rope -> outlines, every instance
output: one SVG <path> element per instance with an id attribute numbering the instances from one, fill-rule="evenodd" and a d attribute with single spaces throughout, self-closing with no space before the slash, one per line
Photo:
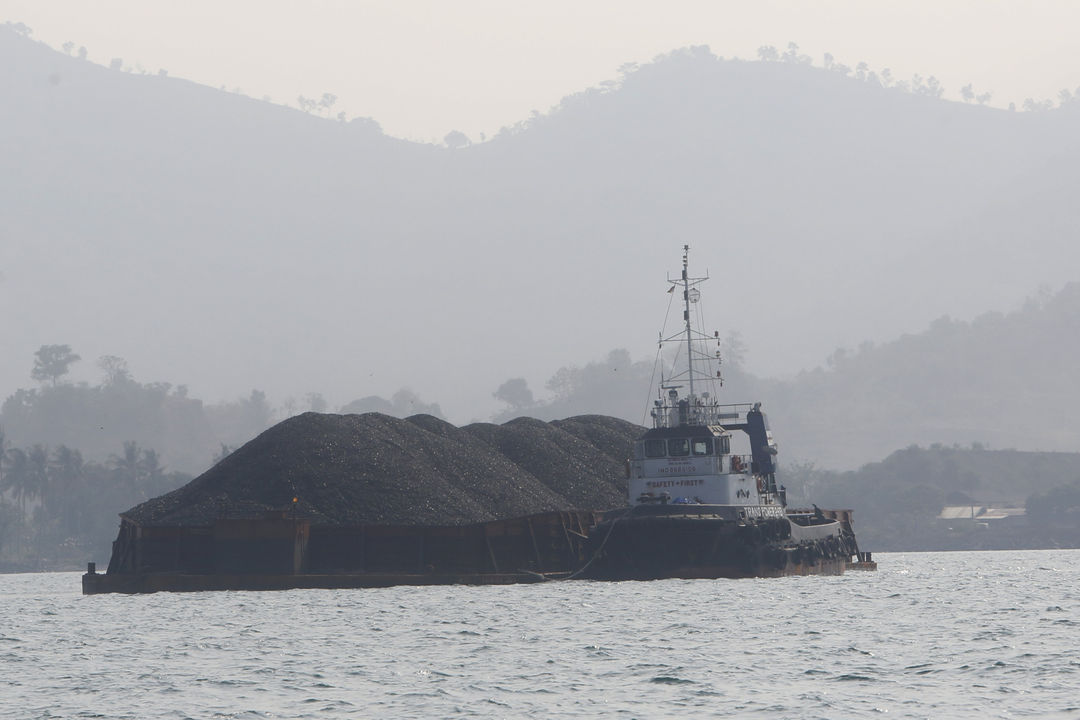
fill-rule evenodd
<path id="1" fill-rule="evenodd" d="M 575 579 L 585 572 L 601 554 L 616 525 L 623 520 L 633 515 L 638 506 L 631 506 L 628 512 L 616 518 L 612 522 L 603 540 L 587 563 L 571 574 L 563 578 L 545 578 L 547 582 L 556 581 L 563 581 Z"/>

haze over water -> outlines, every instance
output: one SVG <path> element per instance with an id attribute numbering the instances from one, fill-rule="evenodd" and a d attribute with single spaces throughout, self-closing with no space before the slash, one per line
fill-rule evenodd
<path id="1" fill-rule="evenodd" d="M 879 554 L 880 571 L 834 577 L 632 583 L 577 582 L 505 587 L 392 588 L 380 590 L 80 596 L 77 573 L 0 576 L 0 664 L 3 668 L 0 717 L 235 718 L 715 716 L 965 718 L 1010 717 L 1080 717 L 1080 661 L 1077 657 L 1080 551 Z"/>

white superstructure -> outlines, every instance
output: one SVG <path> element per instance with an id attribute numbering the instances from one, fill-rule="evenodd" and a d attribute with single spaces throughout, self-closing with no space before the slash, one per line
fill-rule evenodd
<path id="1" fill-rule="evenodd" d="M 710 336 L 700 332 L 700 284 L 709 278 L 690 278 L 688 271 L 688 246 L 684 246 L 682 274 L 678 279 L 669 279 L 671 293 L 682 290 L 683 324 L 674 335 L 660 338 L 661 357 L 664 346 L 675 346 L 677 350 L 671 373 L 660 378 L 658 396 L 651 411 L 654 426 L 636 441 L 629 466 L 628 491 L 630 504 L 680 504 L 764 506 L 750 514 L 782 517 L 783 499 L 775 484 L 775 444 L 759 404 L 718 404 L 716 392 L 722 384 L 718 332 Z M 732 431 L 744 431 L 750 440 L 750 453 L 732 453 Z M 706 350 L 714 342 L 718 348 L 711 353 Z M 696 328 L 692 310 L 698 311 Z"/>

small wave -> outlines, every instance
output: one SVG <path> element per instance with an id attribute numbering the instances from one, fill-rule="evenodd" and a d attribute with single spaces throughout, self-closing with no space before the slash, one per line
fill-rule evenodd
<path id="1" fill-rule="evenodd" d="M 686 679 L 669 676 L 656 676 L 651 679 L 650 682 L 660 684 L 680 685 L 683 684 L 694 684 L 694 681 Z"/>
<path id="2" fill-rule="evenodd" d="M 197 678 L 196 682 L 229 687 L 238 686 L 251 686 L 256 685 L 256 682 L 252 680 L 236 679 L 213 679 L 204 677 L 202 678 Z"/>
<path id="3" fill-rule="evenodd" d="M 322 712 L 331 712 L 338 709 L 352 708 L 356 706 L 347 700 L 340 700 L 327 701 L 330 703 L 319 709 Z"/>
<path id="4" fill-rule="evenodd" d="M 839 681 L 875 682 L 877 679 L 864 675 L 851 673 L 847 673 L 834 678 L 834 680 Z"/>

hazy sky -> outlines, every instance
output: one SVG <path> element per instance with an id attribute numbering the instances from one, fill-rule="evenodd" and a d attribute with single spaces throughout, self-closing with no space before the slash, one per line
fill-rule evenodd
<path id="1" fill-rule="evenodd" d="M 0 21 L 25 22 L 38 39 L 58 48 L 67 40 L 88 48 L 90 60 L 104 64 L 117 57 L 133 68 L 153 72 L 165 67 L 172 75 L 296 106 L 298 96 L 319 97 L 326 91 L 339 96 L 332 112 L 374 117 L 389 134 L 421 141 L 436 141 L 455 128 L 476 139 L 527 117 L 533 109 L 545 111 L 566 95 L 615 77 L 621 63 L 642 62 L 680 46 L 707 44 L 718 56 L 754 58 L 760 45 L 783 47 L 792 40 L 819 65 L 825 51 L 851 66 L 865 60 L 876 71 L 888 66 L 896 79 L 935 75 L 954 99 L 969 81 L 977 93 L 992 91 L 994 105 L 1057 97 L 1058 90 L 1080 86 L 1080 3 L 1073 0 L 1003 1 L 991 0 L 767 0 L 735 1 L 555 0 L 509 3 L 498 0 L 309 0 L 303 3 L 251 0 L 0 0 Z"/>

